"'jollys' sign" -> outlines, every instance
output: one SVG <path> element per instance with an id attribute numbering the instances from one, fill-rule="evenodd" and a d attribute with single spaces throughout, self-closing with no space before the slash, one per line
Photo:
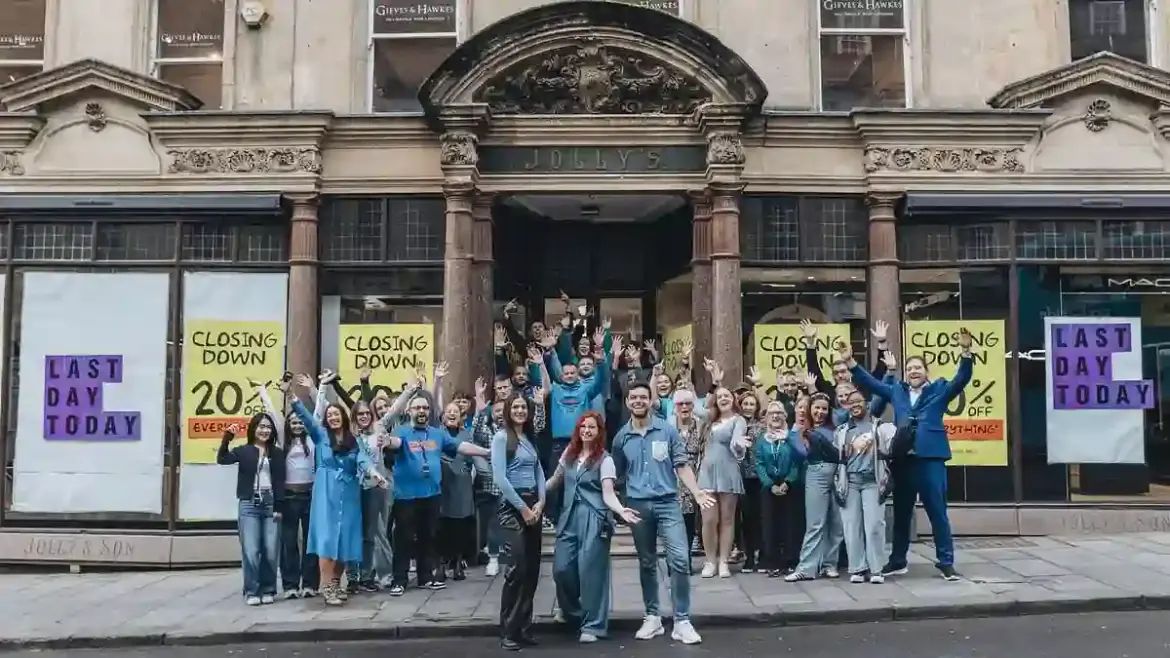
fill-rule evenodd
<path id="1" fill-rule="evenodd" d="M 1125 410 L 1154 408 L 1155 403 L 1153 382 L 1149 380 L 1116 380 L 1113 376 L 1113 358 L 1120 353 L 1130 353 L 1134 349 L 1132 332 L 1129 324 L 1078 323 L 1053 323 L 1050 328 L 1049 354 L 1052 360 L 1051 377 L 1053 408 L 1059 410 L 1102 409 Z"/>
<path id="2" fill-rule="evenodd" d="M 103 404 L 104 384 L 123 382 L 123 357 L 118 355 L 53 355 L 45 357 L 44 438 L 50 440 L 103 441 L 141 440 L 141 412 L 106 411 Z"/>

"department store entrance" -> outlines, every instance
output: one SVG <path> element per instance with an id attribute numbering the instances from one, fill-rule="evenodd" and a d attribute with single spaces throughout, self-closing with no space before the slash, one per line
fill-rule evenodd
<path id="1" fill-rule="evenodd" d="M 691 220 L 694 213 L 684 194 L 524 194 L 504 196 L 493 206 L 495 274 L 494 288 L 497 307 L 515 298 L 523 310 L 525 325 L 538 320 L 548 323 L 558 322 L 566 310 L 561 294 L 568 295 L 575 316 L 589 316 L 588 327 L 592 332 L 604 318 L 612 319 L 611 331 L 624 333 L 638 339 L 655 338 L 659 332 L 657 312 L 659 290 L 663 283 L 689 269 L 692 250 Z"/>

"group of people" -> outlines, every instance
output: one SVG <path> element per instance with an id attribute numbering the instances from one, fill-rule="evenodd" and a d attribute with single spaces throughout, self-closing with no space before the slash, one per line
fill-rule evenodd
<path id="1" fill-rule="evenodd" d="M 689 619 L 693 551 L 704 555 L 701 577 L 729 577 L 740 552 L 745 573 L 758 571 L 790 581 L 839 576 L 839 555 L 854 582 L 879 582 L 905 571 L 914 501 L 921 497 L 933 528 L 940 572 L 948 579 L 957 579 L 946 509 L 946 460 L 951 458 L 942 419 L 946 406 L 971 379 L 970 335 L 958 336 L 964 352 L 954 380 L 932 380 L 921 357 L 909 356 L 900 379 L 880 321 L 873 330 L 882 361 L 872 374 L 856 363 L 850 347 L 840 344 L 831 383 L 822 377 L 815 348 L 816 325 L 802 323 L 808 351 L 808 373 L 779 372 L 774 399 L 754 368 L 744 383 L 727 386 L 719 363 L 702 359 L 711 387 L 702 395 L 694 390 L 689 346 L 681 357 L 683 372 L 673 377 L 665 373 L 652 340 L 637 345 L 610 331 L 610 322 L 574 317 L 566 299 L 566 316 L 554 326 L 533 322 L 526 337 L 512 326 L 513 303 L 495 329 L 496 375 L 490 390 L 486 380 L 442 403 L 443 363 L 436 366 L 430 391 L 423 371 L 395 399 L 373 394 L 363 372 L 361 399 L 352 402 L 335 374 L 286 376 L 281 385 L 293 411 L 278 414 L 264 386 L 257 387 L 268 411 L 250 419 L 245 445 L 229 449 L 238 427 L 227 428 L 217 461 L 238 466 L 237 490 L 245 599 L 250 606 L 273 602 L 277 594 L 278 564 L 285 598 L 322 595 L 327 605 L 341 605 L 355 592 L 385 589 L 393 596 L 404 594 L 413 561 L 419 588 L 442 589 L 448 576 L 460 581 L 468 567 L 482 564 L 490 577 L 506 566 L 500 604 L 501 642 L 512 651 L 534 644 L 531 627 L 545 531 L 555 534 L 553 569 L 558 617 L 586 644 L 606 636 L 610 604 L 610 544 L 619 524 L 629 526 L 637 552 L 645 618 L 635 637 L 646 640 L 665 634 L 659 599 L 658 559 L 664 554 L 670 582 L 672 639 L 689 645 L 702 641 Z M 894 537 L 892 553 L 885 557 L 884 499 L 893 493 Z"/>

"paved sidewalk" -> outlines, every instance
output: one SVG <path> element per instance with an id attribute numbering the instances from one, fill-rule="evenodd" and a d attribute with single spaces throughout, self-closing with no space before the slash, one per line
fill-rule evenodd
<path id="1" fill-rule="evenodd" d="M 381 594 L 355 596 L 342 608 L 325 608 L 320 599 L 279 601 L 274 605 L 248 609 L 239 598 L 239 570 L 115 573 L 0 575 L 0 647 L 116 646 L 356 639 L 494 634 L 501 579 L 488 579 L 476 568 L 468 579 L 439 592 L 411 591 L 400 599 Z M 844 580 L 821 580 L 791 584 L 754 573 L 726 579 L 694 579 L 693 614 L 698 630 L 717 625 L 766 625 L 1140 609 L 1170 609 L 1170 533 L 1147 533 L 1105 537 L 965 539 L 957 547 L 963 582 L 941 581 L 931 563 L 932 548 L 926 543 L 913 546 L 910 575 L 888 580 L 884 585 L 853 585 Z M 625 636 L 641 621 L 642 607 L 635 560 L 621 558 L 613 563 L 613 633 Z M 549 627 L 553 598 L 552 580 L 545 577 L 537 594 L 538 624 Z M 670 606 L 664 586 L 662 601 Z"/>

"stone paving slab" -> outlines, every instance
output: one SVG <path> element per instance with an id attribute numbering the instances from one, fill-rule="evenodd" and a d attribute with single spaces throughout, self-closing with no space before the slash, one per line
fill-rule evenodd
<path id="1" fill-rule="evenodd" d="M 438 592 L 413 590 L 396 599 L 384 594 L 355 595 L 344 608 L 326 608 L 320 599 L 279 601 L 275 605 L 249 608 L 239 598 L 239 570 L 149 572 L 0 574 L 0 649 L 328 640 L 495 635 L 501 577 L 490 579 L 474 568 L 467 579 Z M 759 574 L 738 574 L 728 579 L 692 578 L 695 626 L 768 625 L 1141 609 L 1170 609 L 1170 532 L 1103 537 L 1033 538 L 981 544 L 958 542 L 958 567 L 965 579 L 954 584 L 941 580 L 932 565 L 933 548 L 926 543 L 912 546 L 910 574 L 877 585 L 853 585 L 843 579 L 788 583 Z M 613 560 L 612 632 L 625 635 L 640 623 L 643 609 L 635 560 Z M 552 628 L 553 588 L 547 561 L 536 598 L 538 627 Z M 664 615 L 669 615 L 669 593 L 664 579 L 660 593 Z"/>

